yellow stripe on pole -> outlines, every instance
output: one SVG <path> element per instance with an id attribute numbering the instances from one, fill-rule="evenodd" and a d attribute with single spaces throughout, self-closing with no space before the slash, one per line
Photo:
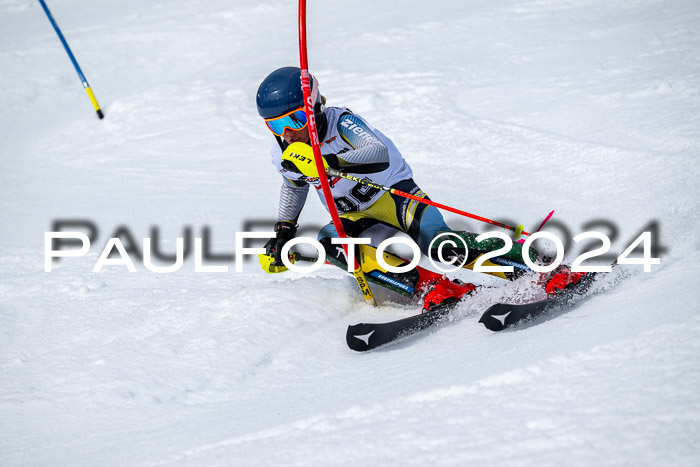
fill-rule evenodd
<path id="1" fill-rule="evenodd" d="M 90 87 L 89 86 L 85 86 L 85 88 L 86 92 L 89 97 L 96 112 L 99 118 L 102 119 L 104 118 L 104 115 Z"/>
<path id="2" fill-rule="evenodd" d="M 95 110 L 97 111 L 101 110 L 100 109 L 99 105 L 90 87 L 89 86 L 85 88 L 85 89 L 92 103 Z"/>

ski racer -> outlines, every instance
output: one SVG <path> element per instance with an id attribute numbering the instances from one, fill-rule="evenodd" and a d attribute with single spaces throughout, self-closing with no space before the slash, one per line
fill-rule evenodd
<path id="1" fill-rule="evenodd" d="M 300 68 L 284 67 L 271 72 L 260 84 L 256 97 L 257 109 L 276 141 L 270 152 L 271 162 L 282 177 L 277 223 L 274 228 L 276 235 L 265 246 L 266 254 L 261 257 L 261 265 L 266 272 L 281 272 L 285 270 L 281 258 L 282 246 L 296 235 L 299 217 L 311 186 L 319 194 L 321 202 L 325 204 L 315 163 L 303 164 L 288 147 L 295 143 L 309 144 L 310 140 L 306 114 L 304 108 Z M 479 256 L 502 246 L 502 241 L 476 243 L 477 234 L 451 231 L 437 208 L 343 178 L 329 178 L 332 196 L 348 237 L 370 237 L 374 246 L 384 238 L 401 231 L 413 239 L 424 254 L 436 259 L 440 242 L 431 243 L 440 233 L 451 232 L 463 239 L 469 248 L 464 268 L 472 268 Z M 429 200 L 413 179 L 413 171 L 391 140 L 359 115 L 344 107 L 326 107 L 316 78 L 311 76 L 311 95 L 324 165 L 349 174 Z M 421 268 L 405 273 L 392 273 L 380 267 L 375 258 L 376 249 L 369 245 L 359 245 L 356 255 L 368 280 L 408 296 L 424 296 L 424 310 L 432 310 L 459 299 L 475 290 L 474 284 L 454 282 L 439 274 Z M 339 235 L 331 222 L 321 229 L 318 236 L 330 262 L 345 269 L 347 265 L 343 250 L 330 240 Z M 515 243 L 511 251 L 501 257 L 503 264 L 516 265 L 515 273 L 493 273 L 505 279 L 514 279 L 525 269 L 521 244 Z M 465 254 L 464 248 L 443 245 L 442 257 L 448 261 Z M 384 260 L 393 266 L 407 264 L 404 259 L 385 253 Z M 485 265 L 495 264 L 486 260 Z"/>

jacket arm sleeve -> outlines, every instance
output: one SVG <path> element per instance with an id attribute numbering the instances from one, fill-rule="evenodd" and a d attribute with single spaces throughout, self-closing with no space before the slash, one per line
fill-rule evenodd
<path id="1" fill-rule="evenodd" d="M 286 221 L 296 223 L 306 200 L 309 190 L 309 184 L 297 185 L 283 176 L 283 183 L 280 192 L 279 208 L 278 213 L 278 221 Z"/>
<path id="2" fill-rule="evenodd" d="M 358 117 L 350 113 L 345 113 L 338 119 L 337 128 L 341 137 L 355 149 L 341 154 L 324 156 L 331 167 L 348 172 L 362 174 L 379 172 L 388 169 L 390 160 L 388 148 L 366 124 Z"/>

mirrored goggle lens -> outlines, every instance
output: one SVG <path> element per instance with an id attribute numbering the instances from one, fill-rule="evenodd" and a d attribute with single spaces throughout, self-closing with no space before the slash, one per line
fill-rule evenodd
<path id="1" fill-rule="evenodd" d="M 298 109 L 288 114 L 272 119 L 265 120 L 266 123 L 271 132 L 279 136 L 283 135 L 285 128 L 289 128 L 293 130 L 298 130 L 304 128 L 307 123 L 307 119 L 305 111 L 302 109 Z"/>

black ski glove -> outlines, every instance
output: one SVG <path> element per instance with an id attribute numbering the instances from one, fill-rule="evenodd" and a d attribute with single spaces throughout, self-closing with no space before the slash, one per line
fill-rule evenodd
<path id="1" fill-rule="evenodd" d="M 269 240 L 265 245 L 266 255 L 275 259 L 272 265 L 277 266 L 282 265 L 281 252 L 282 248 L 287 242 L 295 237 L 298 225 L 287 221 L 282 221 L 275 224 L 274 229 L 276 233 L 276 237 Z"/>

